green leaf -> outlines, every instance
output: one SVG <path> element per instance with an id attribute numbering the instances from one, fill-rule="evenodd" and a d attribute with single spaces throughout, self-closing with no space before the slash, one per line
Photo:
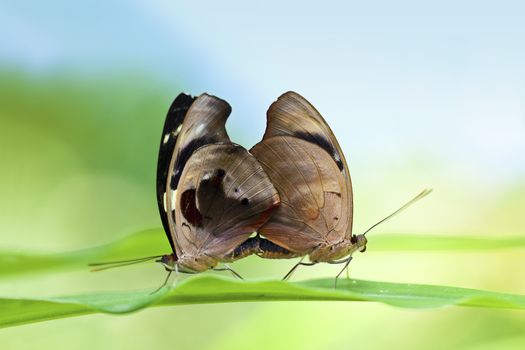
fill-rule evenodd
<path id="1" fill-rule="evenodd" d="M 162 229 L 153 229 L 138 232 L 108 244 L 82 250 L 64 253 L 50 254 L 23 252 L 13 249 L 0 249 L 0 276 L 7 276 L 30 272 L 35 272 L 53 269 L 60 270 L 86 268 L 87 263 L 128 259 L 169 253 L 170 249 L 168 241 Z M 369 235 L 368 252 L 391 251 L 473 251 L 518 248 L 525 248 L 525 237 L 507 237 L 489 238 L 460 236 L 389 234 Z"/>
<path id="2" fill-rule="evenodd" d="M 167 239 L 161 228 L 141 231 L 110 243 L 96 247 L 70 252 L 50 254 L 23 252 L 13 249 L 4 249 L 0 250 L 0 276 L 15 275 L 28 272 L 38 272 L 52 269 L 59 270 L 77 269 L 80 268 L 87 269 L 87 263 L 120 260 L 168 253 L 172 252 Z"/>
<path id="3" fill-rule="evenodd" d="M 334 290 L 334 279 L 321 279 L 298 282 L 268 281 L 241 281 L 209 275 L 201 275 L 189 278 L 170 288 L 166 287 L 153 294 L 148 290 L 113 293 L 98 293 L 65 297 L 30 299 L 18 298 L 0 298 L 0 328 L 47 320 L 96 313 L 122 314 L 132 312 L 151 306 L 164 306 L 190 304 L 260 301 L 365 301 L 381 302 L 389 305 L 406 308 L 433 308 L 454 305 L 494 308 L 525 309 L 525 295 L 518 295 L 452 287 L 379 282 L 341 279 Z"/>

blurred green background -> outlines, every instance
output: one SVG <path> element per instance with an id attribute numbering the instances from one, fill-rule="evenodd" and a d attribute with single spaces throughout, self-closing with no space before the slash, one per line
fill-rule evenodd
<path id="1" fill-rule="evenodd" d="M 248 148 L 259 141 L 265 128 L 265 110 L 283 92 L 293 89 L 308 98 L 330 123 L 346 154 L 354 183 L 356 233 L 362 231 L 425 187 L 435 188 L 432 195 L 370 235 L 368 252 L 358 255 L 350 268 L 354 278 L 401 282 L 430 283 L 525 293 L 524 250 L 488 252 L 374 252 L 373 238 L 375 234 L 401 233 L 465 235 L 492 237 L 525 234 L 525 8 L 521 2 L 401 2 L 324 2 L 315 4 L 269 1 L 253 5 L 239 1 L 190 3 L 139 0 L 126 2 L 2 1 L 0 10 L 0 247 L 17 251 L 56 252 L 80 249 L 113 241 L 138 230 L 160 226 L 154 192 L 157 148 L 166 111 L 172 100 L 181 90 L 195 95 L 206 91 L 228 100 L 234 109 L 227 126 L 232 139 Z M 525 313 L 513 311 L 459 308 L 425 311 L 409 311 L 372 303 L 283 302 L 205 305 L 156 308 L 123 317 L 96 315 L 21 326 L 0 330 L 0 349 L 135 349 L 168 347 L 178 349 L 333 349 L 337 348 L 470 349 L 523 349 L 525 345 Z M 165 272 L 153 263 L 94 274 L 86 271 L 3 277 L 0 281 L 0 293 L 5 296 L 52 296 L 92 291 L 157 287 Z M 291 266 L 293 261 L 263 261 L 253 256 L 233 265 L 245 277 L 280 278 Z M 300 279 L 335 275 L 337 267 L 320 266 L 299 271 L 293 278 Z"/>

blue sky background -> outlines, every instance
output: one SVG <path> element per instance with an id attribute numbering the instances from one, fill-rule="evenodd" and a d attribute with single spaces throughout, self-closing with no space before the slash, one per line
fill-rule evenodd
<path id="1" fill-rule="evenodd" d="M 0 6 L 0 62 L 38 73 L 65 71 L 74 74 L 140 74 L 179 86 L 194 94 L 207 91 L 228 99 L 235 109 L 229 123 L 244 132 L 238 138 L 245 144 L 253 144 L 264 128 L 264 113 L 268 105 L 282 92 L 293 89 L 308 97 L 329 120 L 349 157 L 359 164 L 400 161 L 416 153 L 453 173 L 493 186 L 521 180 L 525 173 L 525 50 L 524 6 L 519 2 L 499 2 L 477 1 L 421 3 L 417 2 L 341 2 L 327 1 L 314 5 L 297 2 L 266 1 L 259 4 L 231 1 L 222 2 L 118 1 L 91 3 L 73 3 L 66 1 L 4 1 Z"/>

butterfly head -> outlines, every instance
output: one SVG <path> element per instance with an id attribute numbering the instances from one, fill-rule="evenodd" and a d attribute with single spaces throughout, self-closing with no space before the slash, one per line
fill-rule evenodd
<path id="1" fill-rule="evenodd" d="M 329 243 L 320 245 L 309 254 L 310 260 L 314 262 L 330 262 L 352 255 L 356 251 L 364 252 L 366 248 L 366 244 L 367 242 L 365 236 L 361 235 L 357 236 L 353 235 L 351 239 L 346 238 L 341 241 L 337 243 Z"/>
<path id="2" fill-rule="evenodd" d="M 179 257 L 173 253 L 168 255 L 164 255 L 156 261 L 164 266 L 167 271 L 176 271 L 184 273 L 192 273 L 205 271 L 211 269 L 217 265 L 217 259 L 214 258 L 205 254 L 196 256 L 183 255 Z"/>
<path id="3" fill-rule="evenodd" d="M 165 255 L 161 256 L 161 258 L 155 261 L 157 262 L 164 266 L 164 268 L 168 271 L 172 271 L 176 270 L 177 266 L 177 262 L 178 260 L 176 254 L 172 253 L 173 254 Z"/>
<path id="4" fill-rule="evenodd" d="M 361 235 L 353 235 L 351 240 L 354 245 L 355 245 L 356 249 L 357 250 L 358 250 L 361 252 L 365 252 L 366 250 L 367 240 L 365 235 L 363 234 L 359 234 Z"/>

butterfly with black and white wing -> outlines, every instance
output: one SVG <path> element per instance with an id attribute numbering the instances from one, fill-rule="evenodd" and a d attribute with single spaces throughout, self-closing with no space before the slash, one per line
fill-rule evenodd
<path id="1" fill-rule="evenodd" d="M 173 249 L 172 253 L 162 257 L 161 262 L 168 268 L 174 269 L 178 267 L 198 272 L 213 268 L 220 262 L 232 261 L 253 253 L 257 248 L 248 237 L 267 221 L 273 211 L 280 203 L 279 195 L 261 166 L 257 161 L 245 148 L 231 142 L 225 130 L 226 120 L 232 110 L 226 101 L 204 93 L 194 100 L 186 95 L 179 96 L 171 107 L 164 128 L 159 155 L 157 187 L 157 199 L 163 224 Z"/>
<path id="2" fill-rule="evenodd" d="M 265 223 L 280 202 L 280 197 L 259 163 L 245 148 L 231 142 L 225 128 L 226 121 L 232 109 L 227 102 L 214 96 L 203 94 L 195 98 L 185 94 L 179 94 L 170 107 L 163 128 L 158 157 L 156 188 L 157 201 L 162 223 L 173 252 L 168 254 L 121 261 L 93 263 L 94 271 L 123 266 L 156 259 L 169 271 L 178 271 L 192 273 L 212 269 L 220 262 L 231 262 L 260 251 L 260 237 L 249 237 Z M 241 277 L 227 266 L 221 270 L 229 270 L 236 276 Z M 265 246 L 273 245 L 266 240 Z"/>

